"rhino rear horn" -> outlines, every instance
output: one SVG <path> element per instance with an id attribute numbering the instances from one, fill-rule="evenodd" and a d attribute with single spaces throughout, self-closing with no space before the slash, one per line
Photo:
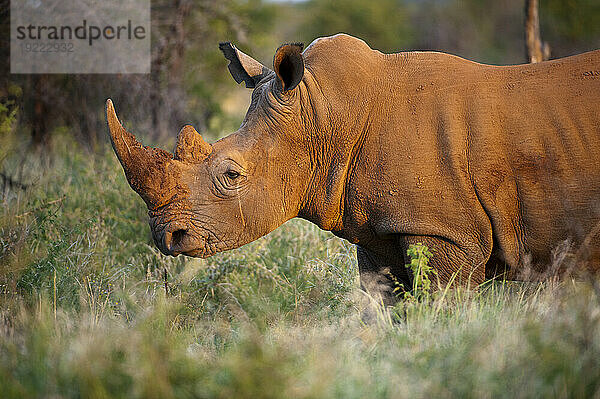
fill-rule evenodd
<path id="1" fill-rule="evenodd" d="M 247 88 L 254 88 L 258 83 L 261 80 L 268 75 L 273 73 L 273 71 L 239 50 L 230 42 L 224 42 L 219 44 L 219 48 L 223 53 L 226 59 L 230 61 L 228 68 L 233 78 L 238 84 L 244 81 Z"/>
<path id="2" fill-rule="evenodd" d="M 190 125 L 186 125 L 181 130 L 178 135 L 175 153 L 175 159 L 195 163 L 201 163 L 212 151 L 212 146 L 206 142 L 198 132 Z"/>
<path id="3" fill-rule="evenodd" d="M 112 101 L 108 99 L 106 105 L 106 112 L 112 146 L 123 168 L 129 184 L 144 200 L 149 208 L 155 208 L 162 205 L 171 198 L 173 188 L 175 184 L 172 173 L 167 171 L 168 164 L 172 162 L 172 155 L 161 149 L 143 146 L 136 138 L 123 127 L 116 114 Z"/>

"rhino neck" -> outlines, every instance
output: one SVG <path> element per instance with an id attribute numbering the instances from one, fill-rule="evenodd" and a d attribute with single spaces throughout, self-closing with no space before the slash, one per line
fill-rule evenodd
<path id="1" fill-rule="evenodd" d="M 312 109 L 320 109 L 325 117 L 321 115 L 314 118 L 316 127 L 310 134 L 310 155 L 312 168 L 298 216 L 314 223 L 324 230 L 331 231 L 340 236 L 345 236 L 345 222 L 350 211 L 346 205 L 346 192 L 354 176 L 354 170 L 372 126 L 373 107 L 378 101 L 365 102 L 364 97 L 377 95 L 369 92 L 362 87 L 356 87 L 356 90 L 338 91 L 335 96 L 315 96 L 311 105 Z M 305 81 L 309 93 L 322 93 L 323 89 L 311 74 Z M 355 112 L 358 108 L 362 112 Z"/>
<path id="2" fill-rule="evenodd" d="M 346 201 L 346 192 L 354 173 L 356 161 L 360 156 L 368 131 L 365 130 L 357 134 L 356 139 L 345 148 L 330 148 L 336 154 L 329 159 L 318 163 L 311 177 L 307 194 L 298 216 L 317 224 L 322 229 L 339 234 L 345 230 L 344 222 L 347 216 Z"/>

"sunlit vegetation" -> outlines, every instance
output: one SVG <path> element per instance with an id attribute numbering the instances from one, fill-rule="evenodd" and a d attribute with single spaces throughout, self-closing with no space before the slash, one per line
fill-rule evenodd
<path id="1" fill-rule="evenodd" d="M 0 220 L 0 397 L 211 397 L 220 398 L 243 397 L 383 397 L 593 397 L 600 394 L 600 294 L 591 283 L 567 281 L 559 283 L 530 284 L 495 282 L 476 290 L 453 290 L 412 297 L 393 308 L 384 309 L 359 289 L 353 246 L 301 220 L 291 221 L 268 236 L 242 248 L 204 260 L 165 257 L 152 245 L 143 203 L 127 185 L 119 165 L 109 149 L 94 157 L 74 148 L 66 136 L 56 140 L 51 155 L 39 154 L 4 158 L 6 170 L 22 170 L 21 179 L 29 184 L 26 189 L 6 186 Z M 423 247 L 413 249 L 414 267 L 423 267 L 431 254 Z"/>

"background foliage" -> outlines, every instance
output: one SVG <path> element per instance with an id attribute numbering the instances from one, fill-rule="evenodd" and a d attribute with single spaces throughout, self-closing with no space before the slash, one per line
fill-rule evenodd
<path id="1" fill-rule="evenodd" d="M 277 2 L 254 0 L 152 0 L 152 73 L 148 75 L 9 75 L 9 0 L 0 0 L 0 29 L 3 33 L 0 62 L 0 97 L 15 102 L 21 111 L 18 115 L 20 133 L 38 145 L 47 143 L 58 127 L 67 127 L 70 134 L 89 149 L 100 150 L 105 144 L 104 100 L 112 97 L 120 111 L 142 136 L 153 142 L 171 142 L 184 123 L 192 123 L 203 133 L 216 138 L 235 129 L 245 110 L 250 94 L 236 86 L 228 75 L 225 61 L 218 49 L 217 42 L 230 40 L 269 67 L 275 50 L 281 43 L 302 41 L 307 45 L 317 37 L 343 32 L 361 37 L 374 48 L 387 52 L 414 50 L 438 50 L 452 53 L 481 62 L 508 64 L 525 62 L 523 21 L 524 17 L 524 0 L 393 0 L 368 1 L 352 0 Z M 540 5 L 541 35 L 550 45 L 553 57 L 561 57 L 600 47 L 600 3 L 595 0 L 541 0 Z M 16 86 L 20 89 L 18 97 L 11 88 Z"/>

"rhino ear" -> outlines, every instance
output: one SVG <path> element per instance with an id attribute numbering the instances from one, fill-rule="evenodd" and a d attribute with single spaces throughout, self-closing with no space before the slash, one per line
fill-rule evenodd
<path id="1" fill-rule="evenodd" d="M 302 53 L 303 47 L 303 43 L 294 43 L 290 44 L 285 44 L 279 47 L 276 52 L 273 63 L 275 72 L 282 89 L 284 92 L 294 89 L 299 84 L 303 77 L 304 71 L 304 63 Z"/>
<path id="2" fill-rule="evenodd" d="M 223 53 L 226 59 L 230 61 L 228 68 L 233 78 L 238 84 L 244 81 L 247 88 L 254 88 L 259 81 L 267 75 L 274 72 L 249 56 L 239 50 L 230 42 L 224 42 L 219 44 L 219 48 Z"/>

